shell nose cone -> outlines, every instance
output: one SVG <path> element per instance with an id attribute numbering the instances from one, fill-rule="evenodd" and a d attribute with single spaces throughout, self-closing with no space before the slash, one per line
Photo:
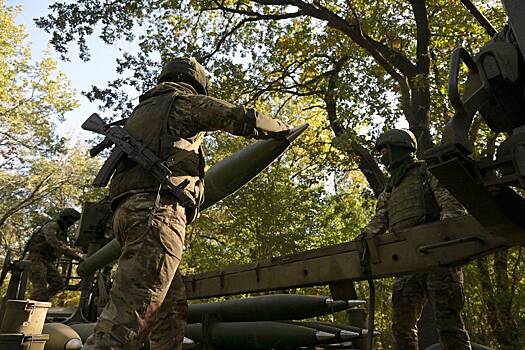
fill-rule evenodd
<path id="1" fill-rule="evenodd" d="M 342 300 L 333 300 L 333 299 L 329 297 L 330 298 L 326 298 L 325 303 L 327 307 L 334 308 L 344 307 L 348 306 L 347 302 Z"/>
<path id="2" fill-rule="evenodd" d="M 355 332 L 345 330 L 341 330 L 340 333 L 340 337 L 344 340 L 349 339 L 356 338 L 360 337 L 360 334 Z"/>
<path id="3" fill-rule="evenodd" d="M 195 344 L 195 341 L 189 338 L 185 337 L 183 339 L 183 345 L 191 345 Z"/>
<path id="4" fill-rule="evenodd" d="M 364 336 L 368 336 L 369 332 L 368 329 L 362 329 L 361 334 L 364 338 Z M 373 334 L 373 336 L 377 336 L 381 334 L 380 332 L 376 331 L 374 331 Z"/>
<path id="5" fill-rule="evenodd" d="M 289 134 L 285 137 L 288 142 L 292 142 L 298 137 L 308 128 L 309 124 L 308 123 L 304 123 L 306 124 L 303 124 L 294 128 L 290 129 Z"/>
<path id="6" fill-rule="evenodd" d="M 336 337 L 336 335 L 331 333 L 321 331 L 317 331 L 315 335 L 317 340 L 320 341 L 330 340 Z"/>
<path id="7" fill-rule="evenodd" d="M 349 307 L 353 307 L 362 305 L 366 303 L 366 301 L 364 300 L 348 300 L 347 302 L 349 306 Z"/>
<path id="8" fill-rule="evenodd" d="M 79 339 L 71 339 L 65 344 L 64 349 L 65 350 L 81 350 L 82 348 L 82 341 Z"/>

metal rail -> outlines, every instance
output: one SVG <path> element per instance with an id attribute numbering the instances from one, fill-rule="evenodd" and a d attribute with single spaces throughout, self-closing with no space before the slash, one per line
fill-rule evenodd
<path id="1" fill-rule="evenodd" d="M 394 234 L 381 235 L 368 242 L 371 259 L 369 274 L 364 273 L 360 265 L 363 248 L 360 242 L 355 241 L 243 265 L 237 265 L 185 277 L 188 299 L 196 299 L 299 287 L 330 284 L 350 280 L 364 280 L 370 278 L 380 278 L 446 266 L 461 265 L 475 258 L 502 248 L 513 246 L 518 243 L 503 237 L 489 234 L 471 215 L 419 226 Z"/>

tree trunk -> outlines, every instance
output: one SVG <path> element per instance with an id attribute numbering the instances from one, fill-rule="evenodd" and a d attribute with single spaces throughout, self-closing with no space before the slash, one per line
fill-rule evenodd
<path id="1" fill-rule="evenodd" d="M 355 135 L 349 135 L 352 139 L 350 143 L 350 147 L 346 150 L 349 155 L 354 158 L 359 168 L 366 178 L 376 197 L 382 192 L 386 184 L 386 177 L 378 166 L 377 162 L 366 148 L 359 143 Z M 327 118 L 334 133 L 335 137 L 344 137 L 349 131 L 339 121 L 337 114 L 337 104 L 338 98 L 336 95 L 336 88 L 339 77 L 339 74 L 348 58 L 343 56 L 335 65 L 329 76 L 327 89 L 324 98 L 326 104 Z"/>
<path id="2" fill-rule="evenodd" d="M 411 79 L 410 88 L 412 97 L 410 100 L 410 107 L 408 111 L 405 111 L 405 115 L 409 124 L 409 127 L 416 137 L 418 142 L 418 156 L 421 160 L 425 151 L 433 147 L 434 145 L 430 131 L 429 122 L 430 98 L 430 93 L 428 85 L 428 75 L 421 74 Z"/>

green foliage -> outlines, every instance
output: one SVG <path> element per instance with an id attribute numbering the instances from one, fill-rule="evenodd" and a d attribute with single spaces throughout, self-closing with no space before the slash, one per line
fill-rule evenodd
<path id="1" fill-rule="evenodd" d="M 131 98 L 124 92 L 127 85 L 142 93 L 153 85 L 163 61 L 174 56 L 194 56 L 204 63 L 213 77 L 211 95 L 256 107 L 294 125 L 306 119 L 311 125 L 310 129 L 285 155 L 245 188 L 204 213 L 188 230 L 184 265 L 186 272 L 203 271 L 227 264 L 247 262 L 345 241 L 355 236 L 371 216 L 375 202 L 363 176 L 357 168 L 363 155 L 348 152 L 356 142 L 370 152 L 374 141 L 383 129 L 406 121 L 439 138 L 440 132 L 451 115 L 446 89 L 449 59 L 452 52 L 460 44 L 474 53 L 488 38 L 460 3 L 441 0 L 415 1 L 294 1 L 302 6 L 261 5 L 268 1 L 228 0 L 157 0 L 120 2 L 97 0 L 82 0 L 72 3 L 57 2 L 50 7 L 51 13 L 37 20 L 37 24 L 51 33 L 53 47 L 66 58 L 70 44 L 78 43 L 81 59 L 89 59 L 88 36 L 97 35 L 108 45 L 122 39 L 136 42 L 140 50 L 125 52 L 116 63 L 116 70 L 121 76 L 104 87 L 95 87 L 86 95 L 119 115 L 132 109 Z M 6 133 L 23 130 L 19 140 L 8 136 L 3 158 L 8 159 L 5 180 L 14 182 L 5 195 L 17 194 L 19 200 L 27 197 L 42 180 L 37 169 L 62 171 L 38 157 L 44 152 L 56 161 L 64 151 L 63 142 L 53 134 L 50 116 L 73 106 L 61 79 L 54 79 L 59 84 L 34 85 L 34 77 L 54 69 L 50 60 L 40 74 L 34 69 L 23 85 L 23 72 L 28 72 L 27 49 L 19 45 L 25 34 L 14 26 L 0 43 L 1 53 L 24 62 L 9 66 L 14 59 L 3 59 L 7 79 L 0 101 L 10 101 L 10 94 L 30 85 L 34 91 L 61 97 L 36 103 L 45 113 L 21 113 L 21 118 L 5 118 Z M 498 346 L 502 326 L 492 327 L 494 318 L 513 320 L 515 350 L 523 345 L 523 297 L 509 292 L 523 288 L 523 264 L 520 250 L 511 252 L 505 257 L 508 267 L 493 258 L 466 267 L 467 302 L 465 312 L 470 335 L 478 342 Z M 390 347 L 390 280 L 381 280 L 377 289 L 377 324 L 382 333 L 378 345 L 385 349 Z M 45 207 L 27 207 L 27 215 L 84 195 L 82 177 L 92 167 L 86 163 L 68 190 L 55 199 L 56 188 L 46 196 Z M 216 134 L 207 140 L 209 165 L 244 146 L 247 142 Z M 475 156 L 491 155 L 500 138 L 489 131 L 483 123 L 475 121 Z M 503 9 L 492 2 L 476 2 L 499 30 L 504 22 Z M 313 7 L 333 14 L 329 21 L 305 10 Z M 424 4 L 426 15 L 417 17 L 412 4 Z M 15 226 L 27 223 L 21 217 L 11 219 Z M 366 295 L 367 285 L 358 284 L 359 295 Z M 425 111 L 415 119 L 410 109 Z M 3 235 L 12 242 L 17 231 Z M 375 55 L 365 44 L 373 46 L 381 54 Z M 2 17 L 12 22 L 12 10 Z M 353 37 L 347 34 L 357 28 L 361 31 Z M 29 151 L 21 145 L 34 141 Z M 507 308 L 489 308 L 504 302 Z M 70 161 L 83 163 L 73 156 Z M 11 181 L 8 176 L 20 175 Z M 9 196 L 2 203 L 13 201 Z"/>
<path id="2" fill-rule="evenodd" d="M 315 124 L 316 115 L 311 115 L 312 125 L 279 160 L 274 163 L 241 190 L 228 197 L 219 204 L 202 213 L 197 221 L 188 228 L 184 263 L 186 272 L 205 271 L 222 265 L 243 263 L 297 252 L 343 242 L 358 234 L 372 210 L 373 198 L 366 185 L 366 181 L 362 175 L 340 161 L 347 157 L 329 144 L 330 132 L 323 123 Z M 208 142 L 207 152 L 212 155 L 210 164 L 239 149 L 246 142 L 226 135 L 217 135 Z M 293 112 L 293 108 L 282 112 Z"/>
<path id="3" fill-rule="evenodd" d="M 4 255 L 8 248 L 12 251 L 13 259 L 18 259 L 30 235 L 44 222 L 56 216 L 61 208 L 71 206 L 79 207 L 82 201 L 100 195 L 88 190 L 88 185 L 98 166 L 97 162 L 86 157 L 86 150 L 78 145 L 68 145 L 67 140 L 56 134 L 56 124 L 64 120 L 64 114 L 78 106 L 76 95 L 65 75 L 57 70 L 57 62 L 52 59 L 49 52 L 38 62 L 32 60 L 24 27 L 15 24 L 15 18 L 21 9 L 8 8 L 0 0 L 0 243 L 0 255 Z"/>

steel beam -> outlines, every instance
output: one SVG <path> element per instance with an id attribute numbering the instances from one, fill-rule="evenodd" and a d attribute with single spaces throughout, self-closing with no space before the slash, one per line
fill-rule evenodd
<path id="1" fill-rule="evenodd" d="M 363 253 L 363 247 L 360 241 L 355 241 L 242 265 L 237 265 L 185 277 L 188 299 L 196 299 L 299 287 L 330 284 L 347 280 L 363 280 L 369 278 L 380 278 L 446 266 L 462 265 L 470 260 L 502 248 L 517 245 L 516 241 L 499 236 L 489 234 L 472 216 L 464 216 L 419 226 L 393 234 L 379 235 L 368 243 L 370 254 L 370 274 L 365 274 L 361 264 L 361 257 Z M 516 231 L 511 237 L 519 236 Z"/>

